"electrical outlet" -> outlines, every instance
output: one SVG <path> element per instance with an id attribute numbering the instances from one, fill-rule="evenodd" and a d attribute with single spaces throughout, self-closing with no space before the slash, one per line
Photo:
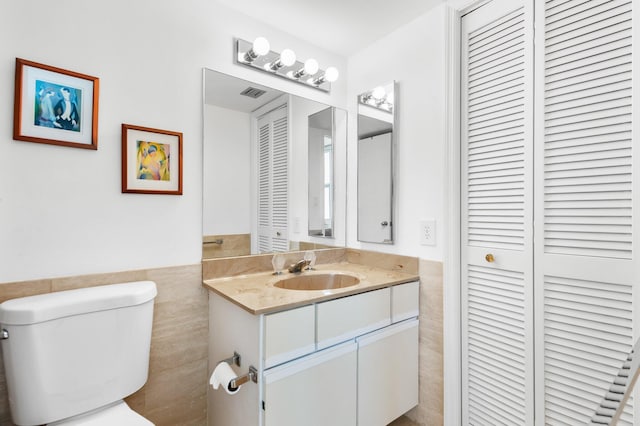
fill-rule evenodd
<path id="1" fill-rule="evenodd" d="M 420 244 L 423 245 L 436 246 L 436 223 L 435 219 L 426 219 L 420 221 Z"/>

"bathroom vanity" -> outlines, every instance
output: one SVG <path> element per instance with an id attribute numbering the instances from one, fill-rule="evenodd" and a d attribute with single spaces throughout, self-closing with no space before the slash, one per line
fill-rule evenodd
<path id="1" fill-rule="evenodd" d="M 231 366 L 238 376 L 246 374 L 251 366 L 256 370 L 257 383 L 247 382 L 233 395 L 222 389 L 209 389 L 209 426 L 254 425 L 270 426 L 385 425 L 418 404 L 418 311 L 419 283 L 415 275 L 350 264 L 335 265 L 319 265 L 318 270 L 301 273 L 311 275 L 346 274 L 358 278 L 358 284 L 331 290 L 292 290 L 275 286 L 280 279 L 269 273 L 206 280 L 204 285 L 210 289 L 210 337 L 209 344 L 210 374 L 219 362 L 230 357 L 236 352 L 240 355 L 240 366 Z"/>

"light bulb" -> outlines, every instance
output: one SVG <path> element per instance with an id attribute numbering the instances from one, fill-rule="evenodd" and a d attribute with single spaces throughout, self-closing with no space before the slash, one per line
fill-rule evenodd
<path id="1" fill-rule="evenodd" d="M 328 67 L 325 72 L 325 80 L 329 82 L 333 82 L 337 80 L 339 75 L 339 71 L 334 67 Z"/>
<path id="2" fill-rule="evenodd" d="M 257 37 L 254 41 L 252 47 L 253 52 L 259 56 L 266 55 L 270 50 L 270 45 L 267 39 L 263 37 Z"/>
<path id="3" fill-rule="evenodd" d="M 319 64 L 318 63 L 315 59 L 311 58 L 304 62 L 304 72 L 309 75 L 313 75 L 318 72 L 319 68 Z"/>
<path id="4" fill-rule="evenodd" d="M 385 95 L 385 91 L 383 87 L 381 86 L 377 86 L 379 87 L 374 88 L 371 94 L 374 99 L 379 100 L 383 99 Z"/>
<path id="5" fill-rule="evenodd" d="M 392 105 L 394 102 L 394 96 L 393 91 L 386 96 L 386 102 Z"/>
<path id="6" fill-rule="evenodd" d="M 293 50 L 289 49 L 285 49 L 281 52 L 280 56 L 280 60 L 283 66 L 292 66 L 296 61 L 296 56 Z"/>

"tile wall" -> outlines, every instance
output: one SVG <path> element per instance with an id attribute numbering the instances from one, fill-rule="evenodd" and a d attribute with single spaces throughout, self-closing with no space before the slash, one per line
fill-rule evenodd
<path id="1" fill-rule="evenodd" d="M 439 262 L 420 259 L 419 264 L 420 285 L 419 346 L 420 350 L 419 357 L 419 405 L 407 413 L 407 417 L 422 426 L 438 426 L 443 425 L 444 401 L 443 348 L 443 264 Z"/>

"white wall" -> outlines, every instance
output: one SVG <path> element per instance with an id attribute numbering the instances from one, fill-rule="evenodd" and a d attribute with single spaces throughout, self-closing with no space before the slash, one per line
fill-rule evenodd
<path id="1" fill-rule="evenodd" d="M 434 260 L 442 260 L 444 255 L 443 234 L 444 211 L 445 151 L 445 34 L 446 28 L 445 5 L 436 8 L 378 41 L 357 54 L 349 58 L 348 77 L 349 104 L 350 108 L 348 165 L 349 179 L 348 215 L 348 246 L 413 256 Z M 394 184 L 396 203 L 394 226 L 394 245 L 362 243 L 357 241 L 357 162 L 356 103 L 358 94 L 387 83 L 392 80 L 398 81 L 398 90 L 395 97 L 398 110 L 398 121 L 395 127 L 397 142 L 396 176 Z M 437 246 L 421 246 L 419 238 L 419 220 L 433 217 L 436 221 Z"/>
<path id="2" fill-rule="evenodd" d="M 251 138 L 251 117 L 249 113 L 240 112 L 205 104 L 204 108 L 203 197 L 203 235 L 238 234 L 248 234 L 251 230 Z"/>
<path id="3" fill-rule="evenodd" d="M 105 1 L 61 0 L 47 9 L 47 3 L 36 0 L 4 2 L 0 8 L 0 72 L 0 150 L 0 282 L 199 263 L 201 257 L 202 211 L 202 68 L 207 67 L 336 106 L 346 107 L 346 78 L 334 83 L 331 95 L 233 64 L 233 37 L 251 40 L 260 34 L 269 38 L 275 51 L 289 46 L 302 56 L 315 56 L 323 68 L 330 64 L 346 71 L 346 60 L 309 44 L 267 25 L 226 9 L 209 0 L 170 0 Z M 12 140 L 14 74 L 16 57 L 100 77 L 98 150 L 94 151 L 16 141 Z M 121 123 L 179 131 L 184 134 L 184 194 L 180 196 L 125 194 L 120 191 Z"/>

